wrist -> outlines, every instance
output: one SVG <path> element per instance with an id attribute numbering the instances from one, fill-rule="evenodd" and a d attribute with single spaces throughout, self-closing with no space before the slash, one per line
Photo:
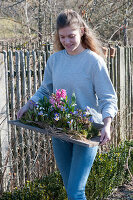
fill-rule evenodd
<path id="1" fill-rule="evenodd" d="M 33 109 L 33 108 L 35 104 L 35 102 L 31 100 L 29 100 L 26 105 L 29 107 L 27 108 Z"/>
<path id="2" fill-rule="evenodd" d="M 111 126 L 112 117 L 111 119 L 111 117 L 107 117 L 103 119 L 104 125 L 105 126 Z"/>

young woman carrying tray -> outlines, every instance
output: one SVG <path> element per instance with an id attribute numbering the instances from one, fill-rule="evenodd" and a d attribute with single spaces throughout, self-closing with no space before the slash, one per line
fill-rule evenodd
<path id="1" fill-rule="evenodd" d="M 101 49 L 97 40 L 96 39 L 94 34 L 78 13 L 72 10 L 65 10 L 58 15 L 56 26 L 56 31 L 55 46 L 58 51 L 49 57 L 45 71 L 43 83 L 34 95 L 18 112 L 18 120 L 31 106 L 30 101 L 38 102 L 39 98 L 48 97 L 57 90 L 62 88 L 66 90 L 69 98 L 71 97 L 73 92 L 75 92 L 77 105 L 78 108 L 84 110 L 87 105 L 94 110 L 93 117 L 94 122 L 103 124 L 103 128 L 101 130 L 100 144 L 102 145 L 107 143 L 111 137 L 110 129 L 112 120 L 117 113 L 117 97 L 108 74 L 107 68 L 103 58 L 101 56 Z M 94 160 L 98 149 L 98 145 L 94 147 L 88 147 L 61 140 L 58 138 L 52 137 L 53 148 L 56 161 L 62 176 L 69 200 L 77 200 L 79 199 L 86 200 L 85 191 L 85 186 Z"/>

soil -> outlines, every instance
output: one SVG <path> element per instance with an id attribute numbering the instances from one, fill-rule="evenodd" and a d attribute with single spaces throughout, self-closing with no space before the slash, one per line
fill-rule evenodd
<path id="1" fill-rule="evenodd" d="M 124 200 L 133 200 L 133 180 L 128 183 L 118 187 L 113 193 L 114 194 L 112 194 L 107 198 L 105 199 L 108 200 L 121 200 L 119 199 Z"/>

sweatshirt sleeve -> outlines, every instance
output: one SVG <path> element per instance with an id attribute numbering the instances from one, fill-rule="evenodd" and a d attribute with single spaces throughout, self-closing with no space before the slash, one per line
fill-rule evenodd
<path id="1" fill-rule="evenodd" d="M 98 104 L 100 111 L 102 114 L 102 120 L 107 117 L 111 117 L 113 119 L 117 113 L 118 109 L 117 104 L 117 96 L 111 81 L 110 79 L 106 65 L 106 64 L 102 58 L 100 58 L 97 62 L 97 63 L 94 68 L 93 75 L 93 79 L 94 89 L 98 100 Z"/>
<path id="2" fill-rule="evenodd" d="M 53 92 L 53 88 L 52 73 L 52 63 L 50 57 L 47 62 L 46 67 L 44 73 L 44 77 L 43 81 L 41 85 L 34 95 L 29 99 L 35 101 L 33 102 L 38 102 L 38 100 L 43 98 L 45 95 L 48 99 L 49 97 L 49 95 Z"/>

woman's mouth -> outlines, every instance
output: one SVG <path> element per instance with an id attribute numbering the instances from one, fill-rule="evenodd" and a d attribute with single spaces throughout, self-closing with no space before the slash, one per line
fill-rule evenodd
<path id="1" fill-rule="evenodd" d="M 70 48 L 74 45 L 65 45 L 66 48 Z"/>

